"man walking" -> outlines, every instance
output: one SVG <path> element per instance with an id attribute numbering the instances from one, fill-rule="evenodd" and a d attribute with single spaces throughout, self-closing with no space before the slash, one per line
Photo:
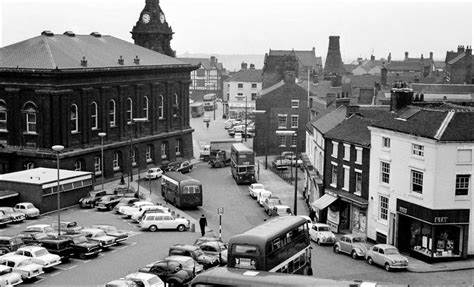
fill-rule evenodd
<path id="1" fill-rule="evenodd" d="M 199 221 L 199 223 L 202 237 L 203 236 L 205 235 L 205 229 L 207 225 L 207 220 L 204 214 L 203 213 Z"/>

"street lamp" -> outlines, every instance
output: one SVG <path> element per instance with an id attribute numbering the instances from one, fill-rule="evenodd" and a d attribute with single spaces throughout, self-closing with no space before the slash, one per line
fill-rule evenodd
<path id="1" fill-rule="evenodd" d="M 128 183 L 127 189 L 129 190 L 130 188 L 130 182 L 134 181 L 133 180 L 133 169 L 132 156 L 133 146 L 132 142 L 133 138 L 132 133 L 132 125 L 136 122 L 144 122 L 148 121 L 148 118 L 146 117 L 142 118 L 131 118 L 130 123 L 130 157 L 129 155 L 130 161 L 130 177 Z"/>
<path id="2" fill-rule="evenodd" d="M 276 134 L 279 135 L 285 136 L 290 135 L 295 137 L 296 138 L 295 147 L 295 179 L 294 198 L 294 215 L 297 215 L 297 169 L 298 171 L 297 163 L 298 143 L 297 139 L 297 135 L 296 131 L 292 131 L 284 130 L 286 131 L 281 130 L 283 131 L 276 131 Z M 291 165 L 290 168 L 291 170 Z"/>
<path id="3" fill-rule="evenodd" d="M 101 139 L 101 174 L 102 186 L 102 190 L 104 190 L 104 156 L 104 147 L 103 142 L 104 138 L 106 135 L 106 133 L 102 132 L 101 132 L 97 134 Z"/>
<path id="4" fill-rule="evenodd" d="M 56 152 L 57 162 L 57 204 L 58 222 L 58 235 L 60 235 L 60 189 L 60 153 L 64 148 L 64 146 L 60 145 L 54 145 L 53 147 L 52 145 L 52 150 Z"/>

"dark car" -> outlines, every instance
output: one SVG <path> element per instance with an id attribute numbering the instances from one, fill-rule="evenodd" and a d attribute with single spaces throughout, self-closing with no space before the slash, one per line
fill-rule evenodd
<path id="1" fill-rule="evenodd" d="M 170 256 L 163 259 L 141 268 L 137 271 L 142 272 L 151 273 L 159 276 L 161 280 L 173 286 L 181 286 L 186 283 L 193 279 L 195 273 L 197 273 L 204 268 L 200 264 L 195 264 L 195 261 L 193 259 L 186 256 Z M 199 265 L 198 269 L 195 267 Z"/>
<path id="2" fill-rule="evenodd" d="M 106 196 L 102 196 L 96 203 L 96 209 L 101 210 L 106 210 L 110 211 L 111 210 L 121 201 L 122 197 L 121 195 L 104 195 Z"/>
<path id="3" fill-rule="evenodd" d="M 17 234 L 16 237 L 20 237 L 24 244 L 28 245 L 33 244 L 40 244 L 40 240 L 49 237 L 44 233 L 43 233 L 35 231 L 26 230 Z"/>
<path id="4" fill-rule="evenodd" d="M 25 245 L 21 238 L 17 237 L 9 236 L 0 236 L 0 255 L 6 254 L 7 253 L 16 251 L 19 248 Z"/>
<path id="5" fill-rule="evenodd" d="M 175 244 L 169 248 L 169 255 L 176 255 L 187 256 L 193 258 L 197 262 L 203 265 L 205 270 L 206 269 L 219 265 L 219 261 L 217 257 L 213 256 L 207 255 L 198 247 L 193 245 Z"/>
<path id="6" fill-rule="evenodd" d="M 83 259 L 89 257 L 97 256 L 102 250 L 99 243 L 87 239 L 84 235 L 80 234 L 65 234 L 67 235 L 62 235 L 58 238 L 70 240 L 71 246 L 73 248 L 73 252 L 74 256 Z"/>
<path id="7" fill-rule="evenodd" d="M 74 255 L 74 250 L 72 246 L 71 245 L 71 241 L 70 239 L 62 238 L 56 238 L 47 236 L 47 237 L 40 239 L 39 242 L 40 243 L 42 247 L 46 248 L 50 253 L 55 254 L 61 257 L 61 262 L 63 262 L 68 261 L 70 257 Z"/>
<path id="8" fill-rule="evenodd" d="M 188 173 L 192 170 L 193 166 L 189 161 L 177 161 L 175 162 L 169 163 L 166 169 L 164 170 L 169 171 L 175 171 L 183 173 Z"/>
<path id="9" fill-rule="evenodd" d="M 58 222 L 52 222 L 51 226 L 52 226 L 53 229 L 57 231 L 59 229 L 61 232 L 61 234 L 68 233 L 72 233 L 70 234 L 78 233 L 81 229 L 82 231 L 83 227 L 78 225 L 77 222 L 73 221 L 60 221 L 59 224 L 60 229 L 59 227 L 58 229 Z"/>
<path id="10" fill-rule="evenodd" d="M 92 208 L 95 206 L 97 201 L 103 196 L 107 195 L 107 191 L 105 190 L 102 190 L 98 191 L 90 191 L 87 196 L 83 197 L 79 200 L 80 207 L 83 208 L 88 208 L 86 207 Z"/>
<path id="11" fill-rule="evenodd" d="M 228 251 L 227 250 L 228 248 L 226 244 L 221 241 L 217 239 L 218 240 L 212 241 L 202 242 L 196 245 L 197 246 L 205 253 L 203 254 L 214 256 L 218 258 L 219 260 L 220 265 L 223 266 L 227 264 Z"/>

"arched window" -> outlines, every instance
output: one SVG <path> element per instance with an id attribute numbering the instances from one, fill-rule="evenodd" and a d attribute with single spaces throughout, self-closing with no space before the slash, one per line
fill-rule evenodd
<path id="1" fill-rule="evenodd" d="M 146 152 L 146 162 L 148 163 L 153 162 L 153 145 L 147 145 Z"/>
<path id="2" fill-rule="evenodd" d="M 0 131 L 7 131 L 7 106 L 5 102 L 4 101 L 0 101 Z"/>
<path id="3" fill-rule="evenodd" d="M 116 125 L 116 104 L 114 100 L 110 100 L 109 103 L 109 119 L 110 127 L 115 127 Z"/>
<path id="4" fill-rule="evenodd" d="M 25 122 L 26 124 L 25 129 L 27 133 L 36 134 L 37 132 L 37 108 L 35 104 L 31 102 L 29 102 L 24 105 L 23 111 L 25 115 Z"/>
<path id="5" fill-rule="evenodd" d="M 94 130 L 98 129 L 98 109 L 97 104 L 94 100 L 91 104 L 91 129 Z"/>
<path id="6" fill-rule="evenodd" d="M 164 117 L 164 99 L 163 95 L 159 95 L 158 100 L 158 117 L 159 119 L 163 119 Z"/>
<path id="7" fill-rule="evenodd" d="M 80 160 L 76 160 L 74 166 L 74 170 L 77 171 L 82 171 L 82 162 Z"/>
<path id="8" fill-rule="evenodd" d="M 115 171 L 119 171 L 120 169 L 120 153 L 118 152 L 114 152 L 113 157 L 113 170 Z"/>
<path id="9" fill-rule="evenodd" d="M 78 108 L 76 104 L 72 104 L 74 105 L 71 105 L 70 114 L 71 130 L 71 133 L 76 133 L 79 131 L 78 126 Z"/>
<path id="10" fill-rule="evenodd" d="M 29 170 L 30 169 L 34 169 L 35 167 L 35 163 L 33 162 L 27 162 L 25 165 L 25 169 Z"/>
<path id="11" fill-rule="evenodd" d="M 149 101 L 147 96 L 144 96 L 144 109 L 143 107 L 144 112 L 144 116 L 148 121 L 149 117 Z"/>
<path id="12" fill-rule="evenodd" d="M 175 94 L 173 96 L 173 116 L 178 116 L 179 111 L 179 107 L 178 96 L 179 95 Z"/>
<path id="13" fill-rule="evenodd" d="M 132 123 L 133 113 L 133 102 L 131 98 L 128 98 L 127 101 L 127 109 L 126 113 L 127 117 L 127 123 L 130 124 Z"/>

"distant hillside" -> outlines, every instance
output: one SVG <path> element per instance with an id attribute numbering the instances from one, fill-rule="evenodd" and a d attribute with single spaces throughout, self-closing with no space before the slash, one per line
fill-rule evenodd
<path id="1" fill-rule="evenodd" d="M 241 69 L 241 63 L 246 62 L 250 67 L 250 64 L 255 64 L 255 69 L 262 69 L 264 60 L 264 54 L 260 55 L 236 55 L 214 54 L 202 54 L 185 53 L 176 56 L 179 58 L 210 58 L 211 56 L 215 56 L 219 62 L 223 63 L 223 67 L 228 71 L 232 72 L 233 71 L 237 71 Z"/>

